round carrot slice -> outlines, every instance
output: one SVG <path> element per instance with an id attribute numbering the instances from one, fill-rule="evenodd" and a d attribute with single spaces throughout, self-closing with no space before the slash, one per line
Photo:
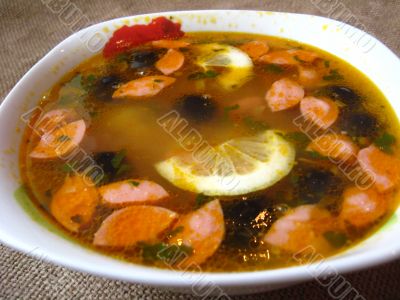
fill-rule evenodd
<path id="1" fill-rule="evenodd" d="M 327 99 L 320 99 L 315 97 L 309 96 L 301 100 L 300 107 L 301 112 L 306 121 L 310 121 L 319 127 L 323 129 L 327 129 L 337 120 L 339 113 L 339 109 L 336 103 L 331 100 Z"/>
<path id="2" fill-rule="evenodd" d="M 152 44 L 155 47 L 162 48 L 166 48 L 171 49 L 188 47 L 191 44 L 189 43 L 184 41 L 178 40 L 164 40 L 166 39 L 162 40 L 153 41 Z"/>
<path id="3" fill-rule="evenodd" d="M 304 95 L 304 89 L 297 83 L 287 78 L 283 78 L 273 83 L 271 87 L 268 91 L 266 95 L 266 100 L 270 108 L 274 112 L 284 110 L 292 107 L 296 105 L 303 99 Z"/>
<path id="4" fill-rule="evenodd" d="M 83 138 L 86 130 L 86 126 L 84 120 L 80 120 L 68 124 L 59 128 L 56 128 L 52 131 L 46 133 L 42 135 L 41 139 L 38 144 L 29 155 L 33 158 L 44 159 L 48 159 L 52 158 L 61 157 L 69 153 L 79 145 Z"/>
<path id="5" fill-rule="evenodd" d="M 118 206 L 132 204 L 148 204 L 156 202 L 158 200 L 168 197 L 169 195 L 165 189 L 159 185 L 151 181 L 141 180 L 126 180 L 122 181 L 113 183 L 103 186 L 99 188 L 99 192 L 101 196 L 104 203 L 110 206 Z"/>
<path id="6" fill-rule="evenodd" d="M 374 185 L 379 192 L 385 192 L 393 189 L 399 180 L 400 174 L 400 161 L 396 158 L 383 152 L 373 145 L 370 146 L 359 151 L 358 156 L 358 161 L 361 167 L 371 178 L 374 183 Z"/>
<path id="7" fill-rule="evenodd" d="M 240 46 L 239 48 L 248 54 L 251 58 L 255 60 L 264 55 L 268 53 L 269 49 L 268 43 L 265 41 L 251 41 Z"/>
<path id="8" fill-rule="evenodd" d="M 178 216 L 175 212 L 161 207 L 140 205 L 138 206 L 132 206 L 115 211 L 105 219 L 100 227 L 94 236 L 93 244 L 97 246 L 120 247 L 125 247 L 132 246 L 140 242 L 153 242 L 157 240 L 160 234 L 170 227 L 172 223 Z"/>
<path id="9" fill-rule="evenodd" d="M 313 52 L 297 49 L 289 49 L 291 50 L 278 51 L 272 52 L 262 56 L 259 59 L 259 61 L 266 63 L 284 65 L 298 65 L 302 63 L 311 63 L 318 58 L 317 54 Z"/>
<path id="10" fill-rule="evenodd" d="M 149 97 L 153 96 L 157 94 L 162 90 L 172 84 L 177 80 L 173 77 L 161 76 L 149 76 L 138 79 L 133 80 L 126 83 L 119 87 L 113 94 L 113 98 L 136 97 Z"/>
<path id="11" fill-rule="evenodd" d="M 180 69 L 183 66 L 185 59 L 184 55 L 179 51 L 174 49 L 169 49 L 165 55 L 159 60 L 155 63 L 156 68 L 164 74 L 169 75 Z"/>
<path id="12" fill-rule="evenodd" d="M 343 221 L 357 227 L 362 227 L 372 223 L 385 214 L 387 204 L 385 199 L 377 193 L 374 189 L 362 190 L 356 187 L 350 187 L 345 190 L 343 194 L 343 199 L 342 208 L 340 213 L 339 218 Z"/>
<path id="13" fill-rule="evenodd" d="M 220 245 L 223 239 L 225 231 L 224 219 L 222 209 L 218 199 L 206 204 L 199 209 L 180 218 L 174 227 L 175 231 L 177 228 L 182 229 L 168 241 L 170 244 L 185 245 L 190 247 L 193 249 L 193 253 L 178 264 L 181 266 L 187 266 L 191 264 L 201 264 L 214 254 Z"/>
<path id="14" fill-rule="evenodd" d="M 357 156 L 359 149 L 357 145 L 347 136 L 340 134 L 335 134 L 326 134 L 318 137 L 309 144 L 307 150 L 311 151 L 315 151 L 324 156 L 330 157 L 340 162 L 344 162 L 353 163 L 357 160 Z"/>
<path id="15" fill-rule="evenodd" d="M 77 176 L 67 177 L 59 190 L 53 196 L 50 206 L 51 213 L 59 223 L 72 232 L 77 232 L 84 225 L 88 224 L 91 220 L 99 200 L 99 196 L 96 187 L 89 177 Z"/>

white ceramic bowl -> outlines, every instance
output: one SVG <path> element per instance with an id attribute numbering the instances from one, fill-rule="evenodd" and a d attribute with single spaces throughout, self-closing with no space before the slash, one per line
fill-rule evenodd
<path id="1" fill-rule="evenodd" d="M 28 214 L 23 206 L 29 205 L 29 199 L 21 199 L 20 193 L 16 202 L 15 192 L 20 185 L 18 166 L 18 153 L 22 132 L 25 125 L 20 116 L 36 105 L 40 96 L 55 84 L 63 74 L 82 61 L 92 56 L 94 51 L 100 51 L 105 42 L 115 29 L 125 24 L 145 23 L 157 16 L 172 16 L 183 24 L 183 31 L 225 31 L 255 33 L 289 38 L 321 48 L 349 62 L 364 73 L 376 84 L 389 100 L 397 114 L 400 115 L 400 102 L 398 98 L 400 94 L 400 61 L 388 48 L 371 36 L 355 28 L 336 21 L 315 16 L 286 13 L 218 10 L 208 11 L 167 12 L 163 13 L 121 18 L 94 25 L 74 34 L 59 44 L 34 66 L 18 83 L 6 98 L 0 109 L 0 190 L 1 198 L 0 221 L 0 241 L 21 251 L 73 269 L 105 277 L 196 294 L 202 296 L 210 293 L 219 294 L 221 289 L 230 294 L 239 294 L 259 292 L 279 288 L 310 279 L 316 276 L 334 275 L 338 272 L 348 272 L 378 264 L 396 258 L 400 252 L 400 243 L 398 239 L 400 232 L 400 221 L 395 216 L 377 233 L 359 245 L 341 254 L 318 263 L 273 270 L 237 273 L 196 273 L 159 269 L 126 263 L 87 249 L 61 235 L 50 224 L 44 225 L 43 217 L 39 214 Z M 325 280 L 322 284 L 328 288 L 331 280 Z"/>

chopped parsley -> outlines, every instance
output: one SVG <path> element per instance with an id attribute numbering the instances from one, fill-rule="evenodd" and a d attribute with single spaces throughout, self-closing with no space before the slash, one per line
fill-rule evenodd
<path id="1" fill-rule="evenodd" d="M 284 69 L 280 66 L 276 64 L 268 64 L 264 67 L 264 71 L 270 73 L 276 74 L 280 74 L 284 72 Z"/>
<path id="2" fill-rule="evenodd" d="M 246 43 L 252 41 L 251 39 L 241 38 L 243 39 L 226 39 L 220 42 L 223 42 L 221 43 L 228 44 L 234 46 L 238 46 Z"/>
<path id="3" fill-rule="evenodd" d="M 82 221 L 82 216 L 78 215 L 75 215 L 70 218 L 72 222 L 79 224 L 81 224 L 83 220 Z"/>
<path id="4" fill-rule="evenodd" d="M 300 179 L 299 175 L 293 174 L 290 178 L 290 180 L 293 185 L 297 185 L 299 181 L 299 177 Z"/>
<path id="5" fill-rule="evenodd" d="M 130 181 L 129 183 L 134 186 L 136 187 L 140 185 L 140 182 L 136 181 Z"/>
<path id="6" fill-rule="evenodd" d="M 324 238 L 334 247 L 336 248 L 340 248 L 344 246 L 347 242 L 348 239 L 346 235 L 340 232 L 328 231 L 323 234 Z"/>
<path id="7" fill-rule="evenodd" d="M 203 205 L 210 201 L 211 201 L 212 198 L 203 194 L 199 194 L 196 196 L 195 203 L 195 207 L 196 209 L 201 207 Z"/>
<path id="8" fill-rule="evenodd" d="M 93 112 L 89 112 L 89 114 L 92 118 L 97 117 L 99 113 L 96 111 L 91 111 Z"/>
<path id="9" fill-rule="evenodd" d="M 239 104 L 235 104 L 235 105 L 224 107 L 224 119 L 227 119 L 229 114 L 229 112 L 236 110 L 240 108 L 240 105 Z"/>
<path id="10" fill-rule="evenodd" d="M 126 172 L 130 171 L 131 170 L 131 166 L 128 164 L 126 164 L 122 163 L 119 167 L 116 173 L 116 176 L 118 176 L 125 173 Z"/>
<path id="11" fill-rule="evenodd" d="M 104 152 L 96 153 L 93 158 L 97 165 L 103 169 L 104 173 L 103 179 L 99 183 L 100 185 L 109 183 L 118 179 L 123 179 L 127 172 L 128 172 L 133 168 L 129 163 L 126 158 L 126 150 L 123 149 L 117 152 Z"/>
<path id="12" fill-rule="evenodd" d="M 385 152 L 390 154 L 394 152 L 393 151 L 391 147 L 396 143 L 396 138 L 392 135 L 386 132 L 384 133 L 374 141 L 374 144 L 381 150 Z"/>
<path id="13" fill-rule="evenodd" d="M 269 128 L 264 122 L 255 120 L 252 117 L 248 116 L 243 119 L 244 125 L 250 129 L 252 131 L 256 131 L 256 132 L 265 130 Z"/>
<path id="14" fill-rule="evenodd" d="M 319 153 L 315 151 L 306 151 L 305 153 L 307 157 L 314 159 L 321 160 L 326 160 L 329 158 L 325 156 L 324 156 Z"/>
<path id="15" fill-rule="evenodd" d="M 179 233 L 181 233 L 184 229 L 184 227 L 183 226 L 179 226 L 175 228 L 169 232 L 168 231 L 167 237 L 170 238 L 178 234 Z"/>
<path id="16" fill-rule="evenodd" d="M 73 171 L 73 168 L 70 164 L 66 163 L 61 166 L 61 170 L 66 173 L 69 173 Z"/>
<path id="17" fill-rule="evenodd" d="M 205 72 L 198 72 L 190 74 L 188 77 L 189 80 L 197 80 L 209 78 L 214 78 L 218 76 L 219 74 L 218 72 L 211 70 L 209 70 Z"/>
<path id="18" fill-rule="evenodd" d="M 93 74 L 91 74 L 85 77 L 84 78 L 82 83 L 82 87 L 87 91 L 91 89 L 94 85 L 96 83 L 97 77 Z"/>
<path id="19" fill-rule="evenodd" d="M 128 59 L 128 55 L 126 53 L 122 53 L 122 54 L 117 55 L 116 60 L 118 62 L 123 62 L 127 60 Z"/>
<path id="20" fill-rule="evenodd" d="M 301 59 L 296 55 L 294 57 L 295 60 L 301 63 L 305 63 L 307 62 Z"/>
<path id="21" fill-rule="evenodd" d="M 111 163 L 114 169 L 118 169 L 121 165 L 122 162 L 126 155 L 126 149 L 122 149 L 112 158 Z"/>
<path id="22" fill-rule="evenodd" d="M 302 149 L 306 147 L 310 141 L 310 140 L 307 135 L 302 132 L 289 132 L 284 135 L 284 138 L 293 143 L 300 149 Z"/>
<path id="23" fill-rule="evenodd" d="M 327 75 L 323 76 L 323 80 L 328 81 L 333 81 L 342 80 L 344 79 L 343 75 L 341 75 L 337 69 L 333 69 L 335 70 L 330 70 L 330 73 Z"/>

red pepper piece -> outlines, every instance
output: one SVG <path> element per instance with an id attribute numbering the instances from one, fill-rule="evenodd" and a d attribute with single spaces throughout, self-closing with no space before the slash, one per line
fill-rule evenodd
<path id="1" fill-rule="evenodd" d="M 159 17 L 154 19 L 147 25 L 142 25 L 124 26 L 114 32 L 113 35 L 104 47 L 103 52 L 104 57 L 108 58 L 120 53 L 125 52 L 136 46 L 152 41 L 163 39 L 176 39 L 181 37 L 185 34 L 181 29 L 181 24 L 175 23 L 164 17 Z"/>

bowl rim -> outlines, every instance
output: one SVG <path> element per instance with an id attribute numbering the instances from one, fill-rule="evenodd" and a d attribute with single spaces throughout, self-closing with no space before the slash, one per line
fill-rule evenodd
<path id="1" fill-rule="evenodd" d="M 144 275 L 140 274 L 135 277 L 131 273 L 127 275 L 115 270 L 106 270 L 99 266 L 89 268 L 72 258 L 66 258 L 56 253 L 44 253 L 44 260 L 70 269 L 103 277 L 161 287 L 189 287 L 204 278 L 221 288 L 234 286 L 239 287 L 260 286 L 260 284 L 271 284 L 299 282 L 313 278 L 315 273 L 319 276 L 327 275 L 332 269 L 327 268 L 322 272 L 318 269 L 320 261 L 314 263 L 267 270 L 238 272 L 190 272 L 162 269 L 133 264 L 138 271 L 143 270 L 152 271 Z M 35 71 L 48 57 L 56 52 L 69 40 L 95 27 L 111 22 L 116 22 L 135 17 L 155 17 L 170 14 L 179 16 L 185 14 L 209 14 L 221 12 L 250 13 L 261 12 L 256 10 L 214 9 L 210 10 L 193 10 L 169 11 L 128 16 L 106 20 L 92 25 L 70 35 L 59 43 L 29 69 L 8 94 L 0 106 L 0 113 L 4 113 L 10 105 L 10 99 L 23 82 L 28 80 Z M 355 271 L 387 262 L 400 256 L 400 243 L 394 246 L 382 248 L 372 252 L 360 253 L 346 257 L 329 257 L 325 260 L 339 273 Z M 12 248 L 34 257 L 37 255 L 32 252 L 32 245 L 9 234 L 0 227 L 0 242 Z M 344 24 L 329 18 L 307 14 L 266 11 L 262 12 L 285 15 L 297 15 L 314 17 L 335 24 Z M 376 41 L 383 51 L 398 58 L 389 48 L 369 34 L 351 25 L 345 25 L 361 32 Z M 190 278 L 182 280 L 182 276 L 186 273 L 190 273 Z"/>

